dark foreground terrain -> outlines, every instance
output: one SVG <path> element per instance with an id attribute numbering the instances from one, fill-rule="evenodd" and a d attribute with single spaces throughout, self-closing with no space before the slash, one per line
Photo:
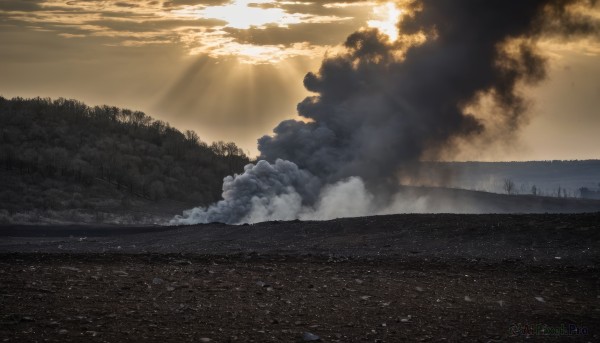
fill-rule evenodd
<path id="1" fill-rule="evenodd" d="M 331 342 L 464 341 L 572 341 L 595 342 L 600 340 L 600 214 L 540 215 L 403 215 L 334 220 L 325 222 L 275 222 L 246 226 L 207 225 L 188 227 L 30 227 L 8 226 L 0 228 L 0 341 L 170 341 L 174 342 L 281 341 L 308 341 L 318 338 Z"/>

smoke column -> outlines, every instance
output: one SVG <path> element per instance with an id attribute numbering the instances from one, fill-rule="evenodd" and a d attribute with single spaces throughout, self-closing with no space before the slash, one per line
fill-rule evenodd
<path id="1" fill-rule="evenodd" d="M 398 24 L 399 38 L 393 42 L 375 29 L 362 29 L 350 35 L 345 42 L 345 53 L 325 59 L 317 73 L 309 72 L 304 79 L 306 89 L 315 93 L 298 104 L 298 112 L 306 121 L 285 120 L 276 127 L 272 136 L 264 136 L 258 140 L 261 161 L 254 165 L 248 165 L 242 175 L 224 178 L 223 200 L 206 208 L 195 208 L 173 219 L 172 223 L 197 223 L 214 222 L 237 223 L 279 219 L 325 219 L 340 216 L 354 216 L 391 211 L 386 199 L 392 198 L 399 177 L 411 173 L 413 165 L 424 157 L 433 159 L 450 150 L 457 139 L 467 140 L 486 135 L 490 130 L 480 118 L 466 110 L 483 96 L 493 99 L 496 117 L 495 137 L 502 139 L 514 134 L 527 116 L 527 101 L 517 91 L 518 84 L 537 84 L 546 77 L 546 60 L 536 47 L 539 39 L 550 35 L 560 38 L 598 34 L 598 22 L 584 10 L 596 7 L 595 1 L 557 0 L 502 1 L 459 0 L 455 1 L 423 0 L 404 4 L 405 13 Z"/>

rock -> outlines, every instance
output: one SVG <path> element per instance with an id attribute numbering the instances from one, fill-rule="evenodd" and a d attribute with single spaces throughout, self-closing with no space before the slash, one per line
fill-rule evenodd
<path id="1" fill-rule="evenodd" d="M 211 342 L 212 340 L 212 339 L 204 337 L 202 338 L 201 339 L 200 337 L 199 342 L 208 343 L 206 342 Z"/>
<path id="2" fill-rule="evenodd" d="M 152 283 L 155 285 L 159 285 L 163 283 L 164 282 L 163 279 L 156 277 L 154 279 L 153 277 Z"/>
<path id="3" fill-rule="evenodd" d="M 166 290 L 170 292 L 175 290 L 175 287 L 169 286 L 168 287 L 167 285 Z"/>
<path id="4" fill-rule="evenodd" d="M 58 334 L 63 335 L 68 333 L 68 330 L 64 329 L 62 329 L 58 331 Z"/>
<path id="5" fill-rule="evenodd" d="M 302 336 L 302 340 L 305 342 L 307 342 L 320 341 L 321 339 L 320 337 L 316 335 L 309 332 L 304 332 Z"/>
<path id="6" fill-rule="evenodd" d="M 82 271 L 78 268 L 66 266 L 65 267 L 61 267 L 61 269 L 71 271 L 77 272 L 81 272 Z"/>

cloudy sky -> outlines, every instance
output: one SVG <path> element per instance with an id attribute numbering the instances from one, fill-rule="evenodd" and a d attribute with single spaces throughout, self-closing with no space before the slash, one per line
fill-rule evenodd
<path id="1" fill-rule="evenodd" d="M 296 117 L 296 104 L 309 94 L 301 85 L 306 72 L 317 70 L 323 57 L 338 52 L 347 35 L 361 28 L 374 26 L 394 40 L 396 36 L 395 24 L 402 14 L 402 5 L 370 1 L 207 0 L 102 0 L 0 0 L 0 95 L 7 97 L 62 97 L 79 99 L 90 105 L 109 104 L 143 111 L 155 118 L 166 121 L 181 129 L 194 129 L 204 141 L 233 140 L 252 155 L 256 154 L 256 138 L 268 133 L 282 120 Z M 531 98 L 530 122 L 523 129 L 518 142 L 469 150 L 457 155 L 458 159 L 507 160 L 600 158 L 600 45 L 596 36 L 566 42 L 543 40 L 538 44 L 549 60 L 549 78 L 539 86 L 521 89 Z M 600 10 L 596 4 L 593 15 L 600 19 Z"/>

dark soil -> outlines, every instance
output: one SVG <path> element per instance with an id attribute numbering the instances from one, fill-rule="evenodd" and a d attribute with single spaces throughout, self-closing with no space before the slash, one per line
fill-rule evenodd
<path id="1" fill-rule="evenodd" d="M 219 224 L 177 228 L 37 227 L 0 227 L 0 341 L 143 341 L 202 342 L 204 338 L 214 341 L 295 342 L 317 337 L 324 341 L 338 342 L 465 341 L 600 341 L 600 214 L 570 215 L 399 215 L 316 222 L 265 223 L 251 226 L 227 226 Z"/>

